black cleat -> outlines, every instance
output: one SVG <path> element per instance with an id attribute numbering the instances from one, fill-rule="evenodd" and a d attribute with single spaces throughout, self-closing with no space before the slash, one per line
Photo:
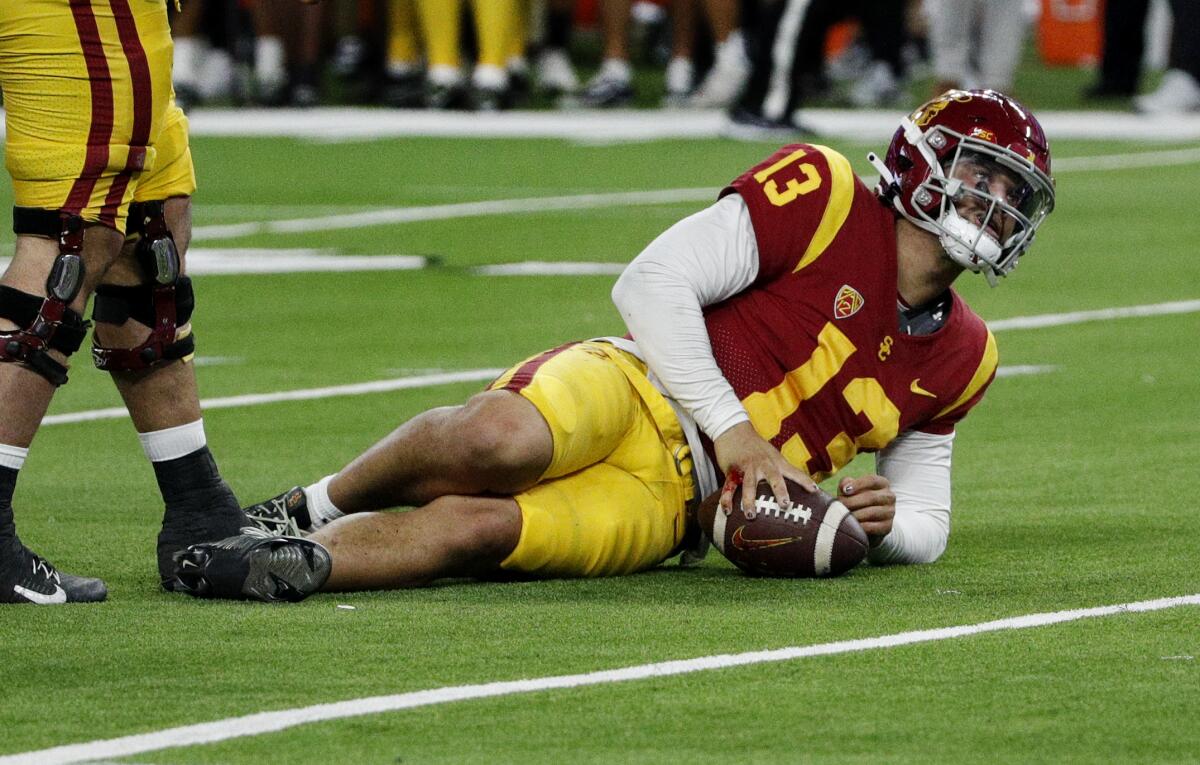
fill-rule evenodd
<path id="1" fill-rule="evenodd" d="M 589 108 L 615 108 L 629 106 L 634 100 L 634 91 L 630 81 L 612 77 L 601 72 L 590 80 L 578 98 L 580 105 Z"/>
<path id="2" fill-rule="evenodd" d="M 14 558 L 0 561 L 0 603 L 30 603 L 40 605 L 53 605 L 69 603 L 101 602 L 107 598 L 106 584 L 100 579 L 81 577 L 60 572 L 50 563 L 18 543 Z"/>
<path id="3" fill-rule="evenodd" d="M 163 524 L 157 540 L 157 557 L 160 580 L 165 590 L 170 591 L 173 575 L 174 555 L 191 544 L 220 540 L 239 533 L 249 523 L 230 490 L 222 483 L 221 487 L 213 493 L 203 511 L 183 511 L 176 508 L 168 508 L 164 515 Z"/>
<path id="4" fill-rule="evenodd" d="M 735 108 L 730 113 L 723 131 L 724 136 L 735 140 L 769 142 L 785 142 L 794 140 L 804 135 L 814 136 L 814 130 L 794 121 L 789 115 L 778 119 L 767 117 L 758 112 L 744 108 Z"/>
<path id="5" fill-rule="evenodd" d="M 308 511 L 306 495 L 301 487 L 297 486 L 277 496 L 242 509 L 249 523 L 272 536 L 281 536 L 302 537 L 311 532 L 311 517 Z"/>
<path id="6" fill-rule="evenodd" d="M 202 598 L 247 599 L 265 602 L 298 602 L 320 589 L 330 575 L 332 563 L 331 556 L 325 548 L 312 541 L 292 537 L 272 536 L 255 529 L 246 529 L 243 534 L 214 542 L 193 545 L 175 555 L 171 589 Z"/>
<path id="7" fill-rule="evenodd" d="M 164 502 L 164 515 L 157 541 L 157 561 L 160 581 L 164 589 L 170 591 L 176 553 L 190 545 L 219 540 L 238 534 L 247 523 L 237 498 L 221 477 L 215 461 L 207 447 L 203 447 L 195 452 L 176 459 L 154 463 L 154 470 Z"/>

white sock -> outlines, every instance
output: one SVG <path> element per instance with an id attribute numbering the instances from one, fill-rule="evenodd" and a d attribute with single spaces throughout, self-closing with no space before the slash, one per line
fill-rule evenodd
<path id="1" fill-rule="evenodd" d="M 473 70 L 472 83 L 474 87 L 487 90 L 501 91 L 507 88 L 509 84 L 509 78 L 507 70 L 498 66 L 486 64 L 477 64 Z"/>
<path id="2" fill-rule="evenodd" d="M 207 45 L 198 37 L 187 36 L 174 38 L 173 61 L 173 80 L 175 85 L 194 88 L 199 78 L 199 70 L 206 52 Z"/>
<path id="3" fill-rule="evenodd" d="M 0 466 L 14 470 L 21 470 L 29 451 L 28 448 L 17 447 L 5 444 L 0 444 Z"/>
<path id="4" fill-rule="evenodd" d="M 721 59 L 727 59 L 732 56 L 734 60 L 740 61 L 746 59 L 745 44 L 743 35 L 740 30 L 732 30 L 725 40 L 717 45 L 715 52 L 716 56 Z"/>
<path id="5" fill-rule="evenodd" d="M 462 76 L 460 68 L 448 65 L 435 65 L 429 67 L 426 73 L 426 77 L 429 83 L 435 86 L 446 87 L 457 87 L 462 81 Z"/>
<path id="6" fill-rule="evenodd" d="M 606 58 L 602 63 L 599 75 L 608 79 L 624 82 L 630 82 L 632 75 L 632 71 L 630 63 L 626 60 L 611 58 Z"/>
<path id="7" fill-rule="evenodd" d="M 336 474 L 331 474 L 304 489 L 307 501 L 311 525 L 311 529 L 315 530 L 346 515 L 334 505 L 329 496 L 328 485 Z"/>
<path id="8" fill-rule="evenodd" d="M 389 61 L 386 66 L 387 73 L 390 77 L 399 78 L 411 76 L 420 71 L 420 66 L 416 63 L 408 61 Z"/>
<path id="9" fill-rule="evenodd" d="M 203 425 L 203 419 L 191 423 L 161 430 L 137 434 L 145 453 L 150 462 L 160 462 L 179 458 L 196 451 L 206 446 L 206 438 Z"/>
<path id="10" fill-rule="evenodd" d="M 282 88 L 287 78 L 284 47 L 280 37 L 263 35 L 256 39 L 255 46 L 255 76 L 261 86 L 268 89 L 277 88 Z"/>

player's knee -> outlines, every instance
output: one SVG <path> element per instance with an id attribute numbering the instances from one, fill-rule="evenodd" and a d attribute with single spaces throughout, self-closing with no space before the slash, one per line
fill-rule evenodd
<path id="1" fill-rule="evenodd" d="M 28 274 L 5 275 L 6 284 L 0 286 L 0 362 L 17 363 L 35 372 L 57 387 L 67 381 L 66 359 L 77 350 L 86 333 L 86 324 L 73 306 L 86 302 L 86 270 L 83 258 L 85 224 L 81 217 L 48 210 L 14 208 L 14 232 L 25 237 L 24 244 L 31 237 L 41 237 L 58 242 L 48 250 L 57 250 L 48 277 L 44 278 L 44 295 L 29 291 L 23 277 Z"/>
<path id="2" fill-rule="evenodd" d="M 190 279 L 181 274 L 182 264 L 177 247 L 164 217 L 164 202 L 135 203 L 130 209 L 129 234 L 136 239 L 135 253 L 142 283 L 132 286 L 105 284 L 97 288 L 93 313 L 97 328 L 94 338 L 93 357 L 97 367 L 112 372 L 136 371 L 190 357 L 194 351 L 194 338 L 189 324 L 195 301 Z"/>
<path id="3" fill-rule="evenodd" d="M 456 431 L 463 450 L 462 463 L 488 478 L 488 487 L 494 491 L 511 490 L 539 477 L 549 464 L 553 446 L 548 426 L 532 404 L 517 395 L 504 392 L 492 392 L 473 398 L 457 415 Z"/>

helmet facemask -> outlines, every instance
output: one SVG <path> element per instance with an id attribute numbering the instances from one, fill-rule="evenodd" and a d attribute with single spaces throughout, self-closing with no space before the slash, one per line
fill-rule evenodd
<path id="1" fill-rule="evenodd" d="M 923 229 L 937 235 L 948 257 L 965 269 L 983 274 L 993 287 L 1014 268 L 1020 256 L 1031 244 L 1037 229 L 1054 206 L 1054 182 L 1031 161 L 1011 149 L 937 125 L 923 131 L 906 118 L 902 123 L 905 138 L 920 154 L 930 169 L 928 176 L 912 192 L 914 216 L 900 204 L 895 205 L 905 217 Z"/>

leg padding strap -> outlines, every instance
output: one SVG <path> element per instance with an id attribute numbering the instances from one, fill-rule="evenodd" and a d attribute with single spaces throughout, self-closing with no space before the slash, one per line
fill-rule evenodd
<path id="1" fill-rule="evenodd" d="M 13 206 L 13 231 L 17 234 L 42 236 L 57 240 L 64 229 L 64 219 L 71 216 L 58 210 Z"/>
<path id="2" fill-rule="evenodd" d="M 46 284 L 47 296 L 34 295 L 0 284 L 0 316 L 16 324 L 16 329 L 0 332 L 0 361 L 23 364 L 55 385 L 63 385 L 67 380 L 67 368 L 50 355 L 51 349 L 68 356 L 78 350 L 89 325 L 68 305 L 76 298 L 84 280 L 84 268 L 81 256 L 84 224 L 79 216 L 57 211 L 16 207 L 14 211 L 14 231 L 19 234 L 44 236 L 58 240 L 59 249 Z"/>
<path id="3" fill-rule="evenodd" d="M 161 363 L 184 358 L 194 353 L 194 335 L 177 338 L 177 327 L 188 324 L 194 307 L 194 295 L 190 278 L 184 276 L 174 286 L 144 285 L 133 287 L 101 286 L 97 289 L 92 317 L 96 322 L 120 325 L 130 318 L 151 328 L 151 336 L 137 348 L 104 348 L 94 336 L 93 359 L 98 368 L 109 371 L 131 371 L 143 369 Z"/>
<path id="4" fill-rule="evenodd" d="M 194 338 L 188 331 L 180 338 L 178 328 L 187 326 L 194 307 L 194 295 L 190 278 L 180 275 L 181 263 L 173 238 L 166 225 L 163 201 L 134 204 L 130 211 L 129 234 L 137 235 L 136 255 L 147 283 L 133 287 L 102 285 L 97 289 L 92 319 L 101 323 L 120 325 L 131 319 L 151 328 L 151 336 L 137 348 L 114 348 L 102 346 L 94 336 L 93 359 L 98 368 L 110 371 L 135 371 L 166 362 L 187 357 L 194 353 Z"/>
<path id="5" fill-rule="evenodd" d="M 156 324 L 154 293 L 155 289 L 153 285 L 146 284 L 134 286 L 99 285 L 95 294 L 92 319 L 97 322 L 120 325 L 132 319 L 152 329 Z M 174 304 L 177 324 L 183 325 L 190 321 L 195 303 L 191 277 L 181 276 L 175 286 Z"/>
<path id="6" fill-rule="evenodd" d="M 88 325 L 79 314 L 54 297 L 42 297 L 22 292 L 6 286 L 0 286 L 0 316 L 18 325 L 17 329 L 0 332 L 0 362 L 20 363 L 38 373 L 55 385 L 63 385 L 67 380 L 67 368 L 49 355 L 50 348 L 68 356 L 78 350 L 86 334 Z"/>

